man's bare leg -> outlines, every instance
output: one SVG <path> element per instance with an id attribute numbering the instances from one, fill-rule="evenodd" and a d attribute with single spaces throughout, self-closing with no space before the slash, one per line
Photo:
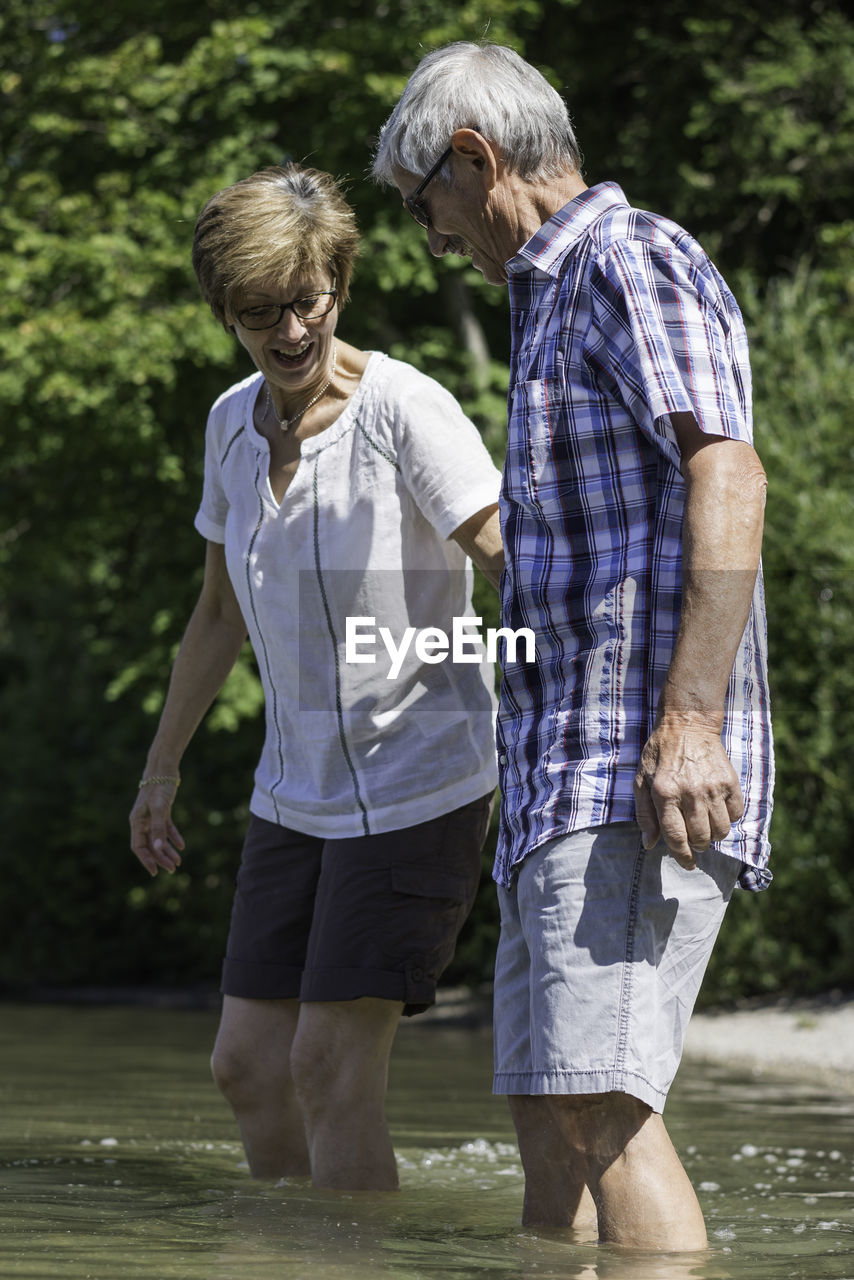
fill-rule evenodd
<path id="1" fill-rule="evenodd" d="M 302 1114 L 295 1092 L 289 1065 L 291 1049 L 300 1011 L 298 1000 L 253 1000 L 224 996 L 220 1026 L 212 1056 L 212 1069 L 215 1081 L 235 1114 L 252 1176 L 256 1178 L 275 1178 L 310 1174 L 310 1166 Z"/>
<path id="2" fill-rule="evenodd" d="M 523 1225 L 570 1227 L 586 1232 L 597 1227 L 596 1207 L 586 1182 L 586 1165 L 583 1157 L 569 1145 L 560 1125 L 542 1096 L 513 1095 L 508 1097 L 509 1108 L 516 1128 L 518 1144 L 526 1181 L 522 1219 Z"/>
<path id="3" fill-rule="evenodd" d="M 521 1121 L 520 1150 L 527 1150 L 526 1181 L 533 1174 L 530 1199 L 526 1191 L 526 1211 L 528 1224 L 554 1225 L 560 1203 L 579 1203 L 579 1182 L 587 1183 L 597 1208 L 600 1241 L 643 1249 L 672 1252 L 706 1249 L 707 1241 L 704 1222 L 696 1196 L 666 1131 L 662 1117 L 628 1094 L 609 1093 L 598 1095 L 548 1095 L 528 1098 L 533 1106 L 513 1110 L 518 1132 Z M 560 1190 L 544 1193 L 555 1159 L 554 1134 L 547 1150 L 548 1159 L 537 1163 L 534 1133 L 550 1132 L 546 1121 L 536 1119 L 538 1105 L 551 1118 L 565 1145 Z"/>
<path id="4" fill-rule="evenodd" d="M 396 1190 L 399 1184 L 396 1163 L 384 1113 L 390 1052 L 403 1006 L 401 1002 L 369 997 L 343 1002 L 304 1002 L 291 1052 L 291 1069 L 304 1119 L 314 1184 L 321 1187 L 355 1190 Z"/>

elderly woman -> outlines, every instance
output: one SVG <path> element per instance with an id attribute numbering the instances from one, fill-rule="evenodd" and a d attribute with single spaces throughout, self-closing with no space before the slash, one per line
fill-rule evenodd
<path id="1" fill-rule="evenodd" d="M 212 1063 L 215 1080 L 234 1110 L 254 1177 L 311 1174 L 317 1186 L 393 1190 L 398 1176 L 384 1113 L 388 1060 L 399 1017 L 427 1009 L 474 897 L 495 781 L 490 667 L 477 661 L 472 631 L 462 661 L 452 661 L 439 641 L 471 612 L 471 556 L 496 584 L 503 562 L 496 512 L 500 479 L 474 426 L 446 390 L 407 364 L 353 347 L 335 335 L 358 243 L 353 213 L 330 175 L 291 165 L 255 173 L 212 197 L 197 220 L 193 265 L 211 311 L 246 349 L 258 371 L 218 398 L 207 420 L 204 493 L 194 524 L 208 543 L 203 586 L 174 665 L 168 695 L 131 815 L 132 849 L 150 874 L 175 871 L 185 843 L 171 816 L 182 754 L 250 634 L 266 698 L 266 736 L 255 779 L 223 970 L 223 1010 Z"/>

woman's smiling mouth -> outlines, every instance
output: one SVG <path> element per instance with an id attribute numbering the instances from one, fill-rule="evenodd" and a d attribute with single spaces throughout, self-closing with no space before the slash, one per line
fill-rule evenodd
<path id="1" fill-rule="evenodd" d="M 311 342 L 303 346 L 291 348 L 284 347 L 278 348 L 271 348 L 271 353 L 278 362 L 291 367 L 298 367 L 306 363 L 315 343 Z"/>

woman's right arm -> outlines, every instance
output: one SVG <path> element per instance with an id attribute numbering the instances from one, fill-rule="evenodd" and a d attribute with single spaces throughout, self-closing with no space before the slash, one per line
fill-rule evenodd
<path id="1" fill-rule="evenodd" d="M 203 586 L 174 663 L 163 713 L 146 761 L 143 777 L 177 777 L 183 752 L 234 665 L 247 635 L 245 624 L 227 572 L 223 545 L 208 541 Z M 184 842 L 170 815 L 177 786 L 172 781 L 142 786 L 130 815 L 132 851 L 153 877 L 160 868 L 172 873 L 179 864 Z"/>

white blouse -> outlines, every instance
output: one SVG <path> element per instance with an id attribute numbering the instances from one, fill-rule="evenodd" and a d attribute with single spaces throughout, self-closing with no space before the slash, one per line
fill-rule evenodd
<path id="1" fill-rule="evenodd" d="M 224 545 L 229 574 L 253 644 L 266 697 L 266 735 L 250 807 L 255 815 L 319 837 L 349 837 L 407 827 L 438 816 L 491 791 L 495 785 L 493 664 L 436 657 L 441 647 L 411 641 L 403 659 L 394 661 L 378 629 L 387 627 L 392 649 L 399 649 L 408 628 L 436 628 L 451 637 L 455 618 L 471 616 L 472 569 L 464 553 L 448 536 L 474 514 L 497 501 L 501 479 L 475 427 L 448 391 L 409 365 L 373 352 L 358 388 L 338 419 L 324 432 L 301 442 L 301 462 L 279 505 L 269 484 L 269 443 L 254 427 L 253 412 L 262 377 L 258 373 L 229 389 L 213 406 L 207 424 L 204 492 L 194 525 L 205 538 Z"/>

